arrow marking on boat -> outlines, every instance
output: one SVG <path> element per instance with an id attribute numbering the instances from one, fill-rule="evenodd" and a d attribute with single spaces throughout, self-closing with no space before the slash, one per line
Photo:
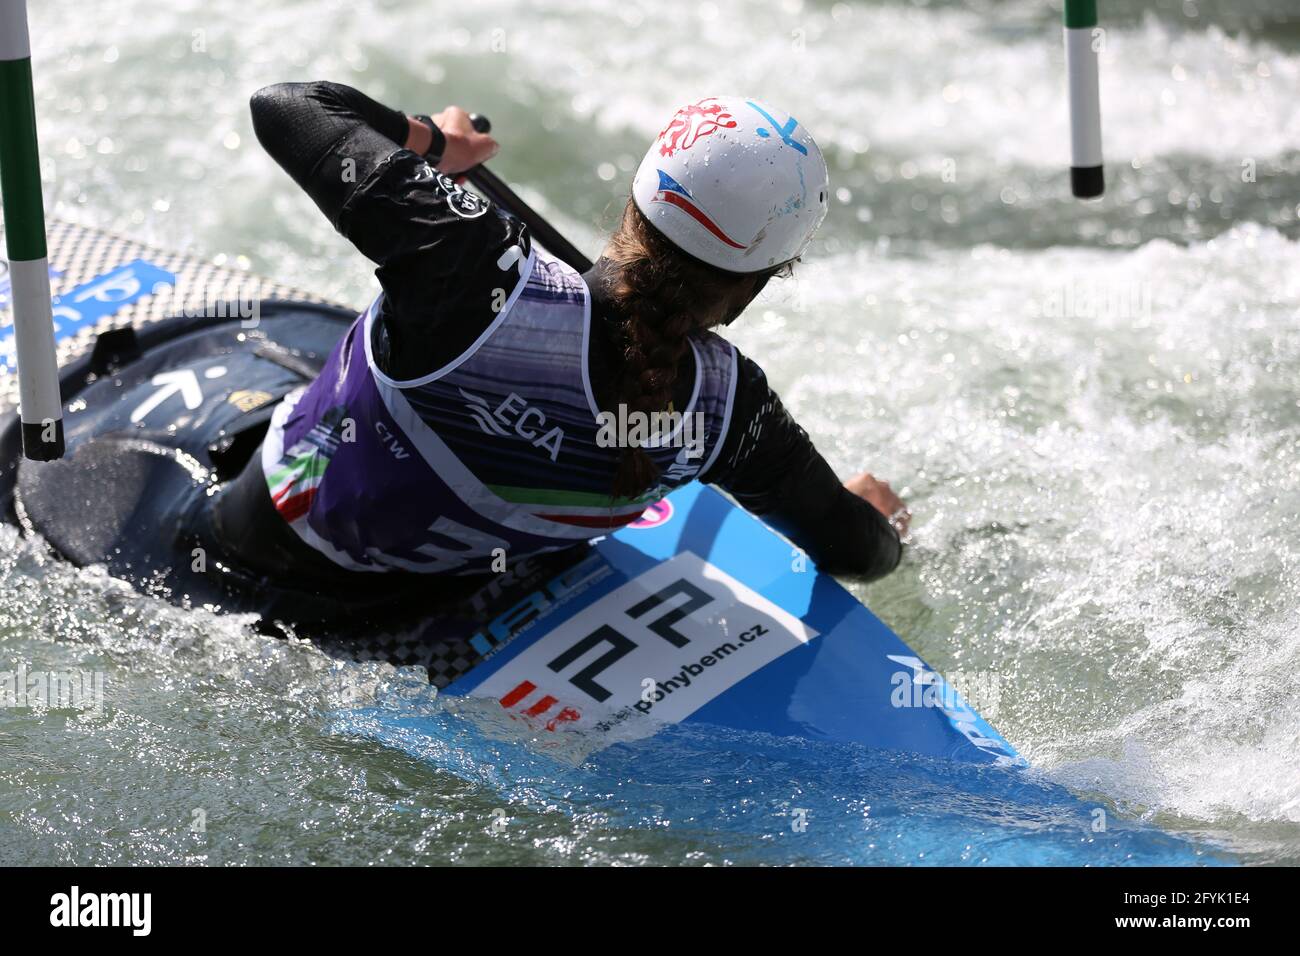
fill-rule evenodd
<path id="1" fill-rule="evenodd" d="M 179 370 L 158 373 L 152 377 L 151 384 L 158 386 L 158 390 L 135 409 L 130 416 L 131 423 L 139 423 L 151 412 L 174 395 L 179 394 L 188 410 L 195 410 L 203 404 L 203 394 L 197 376 L 193 370 L 187 368 Z M 213 366 L 204 371 L 204 377 L 210 379 L 219 378 L 226 374 L 225 366 Z"/>

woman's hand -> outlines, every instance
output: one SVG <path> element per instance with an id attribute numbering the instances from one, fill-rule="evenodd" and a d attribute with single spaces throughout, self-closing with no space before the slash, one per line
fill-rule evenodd
<path id="1" fill-rule="evenodd" d="M 468 113 L 456 106 L 450 106 L 431 117 L 446 138 L 446 145 L 437 169 L 448 176 L 456 176 L 490 159 L 499 149 L 499 144 L 490 135 L 477 132 L 473 127 Z"/>
<path id="2" fill-rule="evenodd" d="M 844 482 L 845 488 L 870 504 L 889 520 L 901 537 L 907 535 L 911 514 L 903 500 L 894 492 L 887 481 L 878 480 L 868 472 L 864 472 Z"/>

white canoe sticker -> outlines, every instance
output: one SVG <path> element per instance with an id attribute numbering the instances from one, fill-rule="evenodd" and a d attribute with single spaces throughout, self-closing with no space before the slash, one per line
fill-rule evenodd
<path id="1" fill-rule="evenodd" d="M 774 659 L 817 636 L 804 622 L 695 554 L 685 552 L 618 587 L 533 644 L 472 691 L 473 696 L 495 698 L 511 713 L 525 716 L 554 731 L 559 725 L 607 730 L 639 716 L 647 726 L 680 721 Z"/>

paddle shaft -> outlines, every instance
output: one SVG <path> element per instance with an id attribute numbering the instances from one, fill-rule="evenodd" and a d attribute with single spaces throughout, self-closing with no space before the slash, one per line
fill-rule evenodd
<path id="1" fill-rule="evenodd" d="M 530 234 L 555 256 L 579 272 L 586 272 L 593 263 L 585 255 L 542 216 L 521 199 L 506 183 L 484 165 L 479 165 L 464 173 L 470 182 L 491 201 L 512 213 L 528 227 Z M 490 119 L 480 114 L 472 114 L 471 121 L 477 131 L 487 133 L 491 128 Z"/>

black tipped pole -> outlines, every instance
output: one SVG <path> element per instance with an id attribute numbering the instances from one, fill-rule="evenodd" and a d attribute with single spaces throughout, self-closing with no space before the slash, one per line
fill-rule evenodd
<path id="1" fill-rule="evenodd" d="M 1099 92 L 1099 32 L 1096 0 L 1064 0 L 1064 29 L 1068 83 L 1071 136 L 1071 189 L 1076 198 L 1097 198 L 1104 193 Z"/>
<path id="2" fill-rule="evenodd" d="M 23 448 L 26 458 L 46 462 L 63 457 L 64 450 L 62 411 L 54 337 L 51 298 L 31 73 L 30 51 L 25 0 L 0 0 L 0 179 L 11 282 L 15 351 L 19 385 Z"/>
<path id="3" fill-rule="evenodd" d="M 533 237 L 555 256 L 579 272 L 584 272 L 592 266 L 591 261 L 553 226 L 515 194 L 508 185 L 483 165 L 479 165 L 465 174 L 471 183 L 491 201 L 509 211 L 525 224 Z M 486 133 L 491 131 L 490 119 L 480 114 L 471 114 L 471 123 L 478 132 Z"/>

